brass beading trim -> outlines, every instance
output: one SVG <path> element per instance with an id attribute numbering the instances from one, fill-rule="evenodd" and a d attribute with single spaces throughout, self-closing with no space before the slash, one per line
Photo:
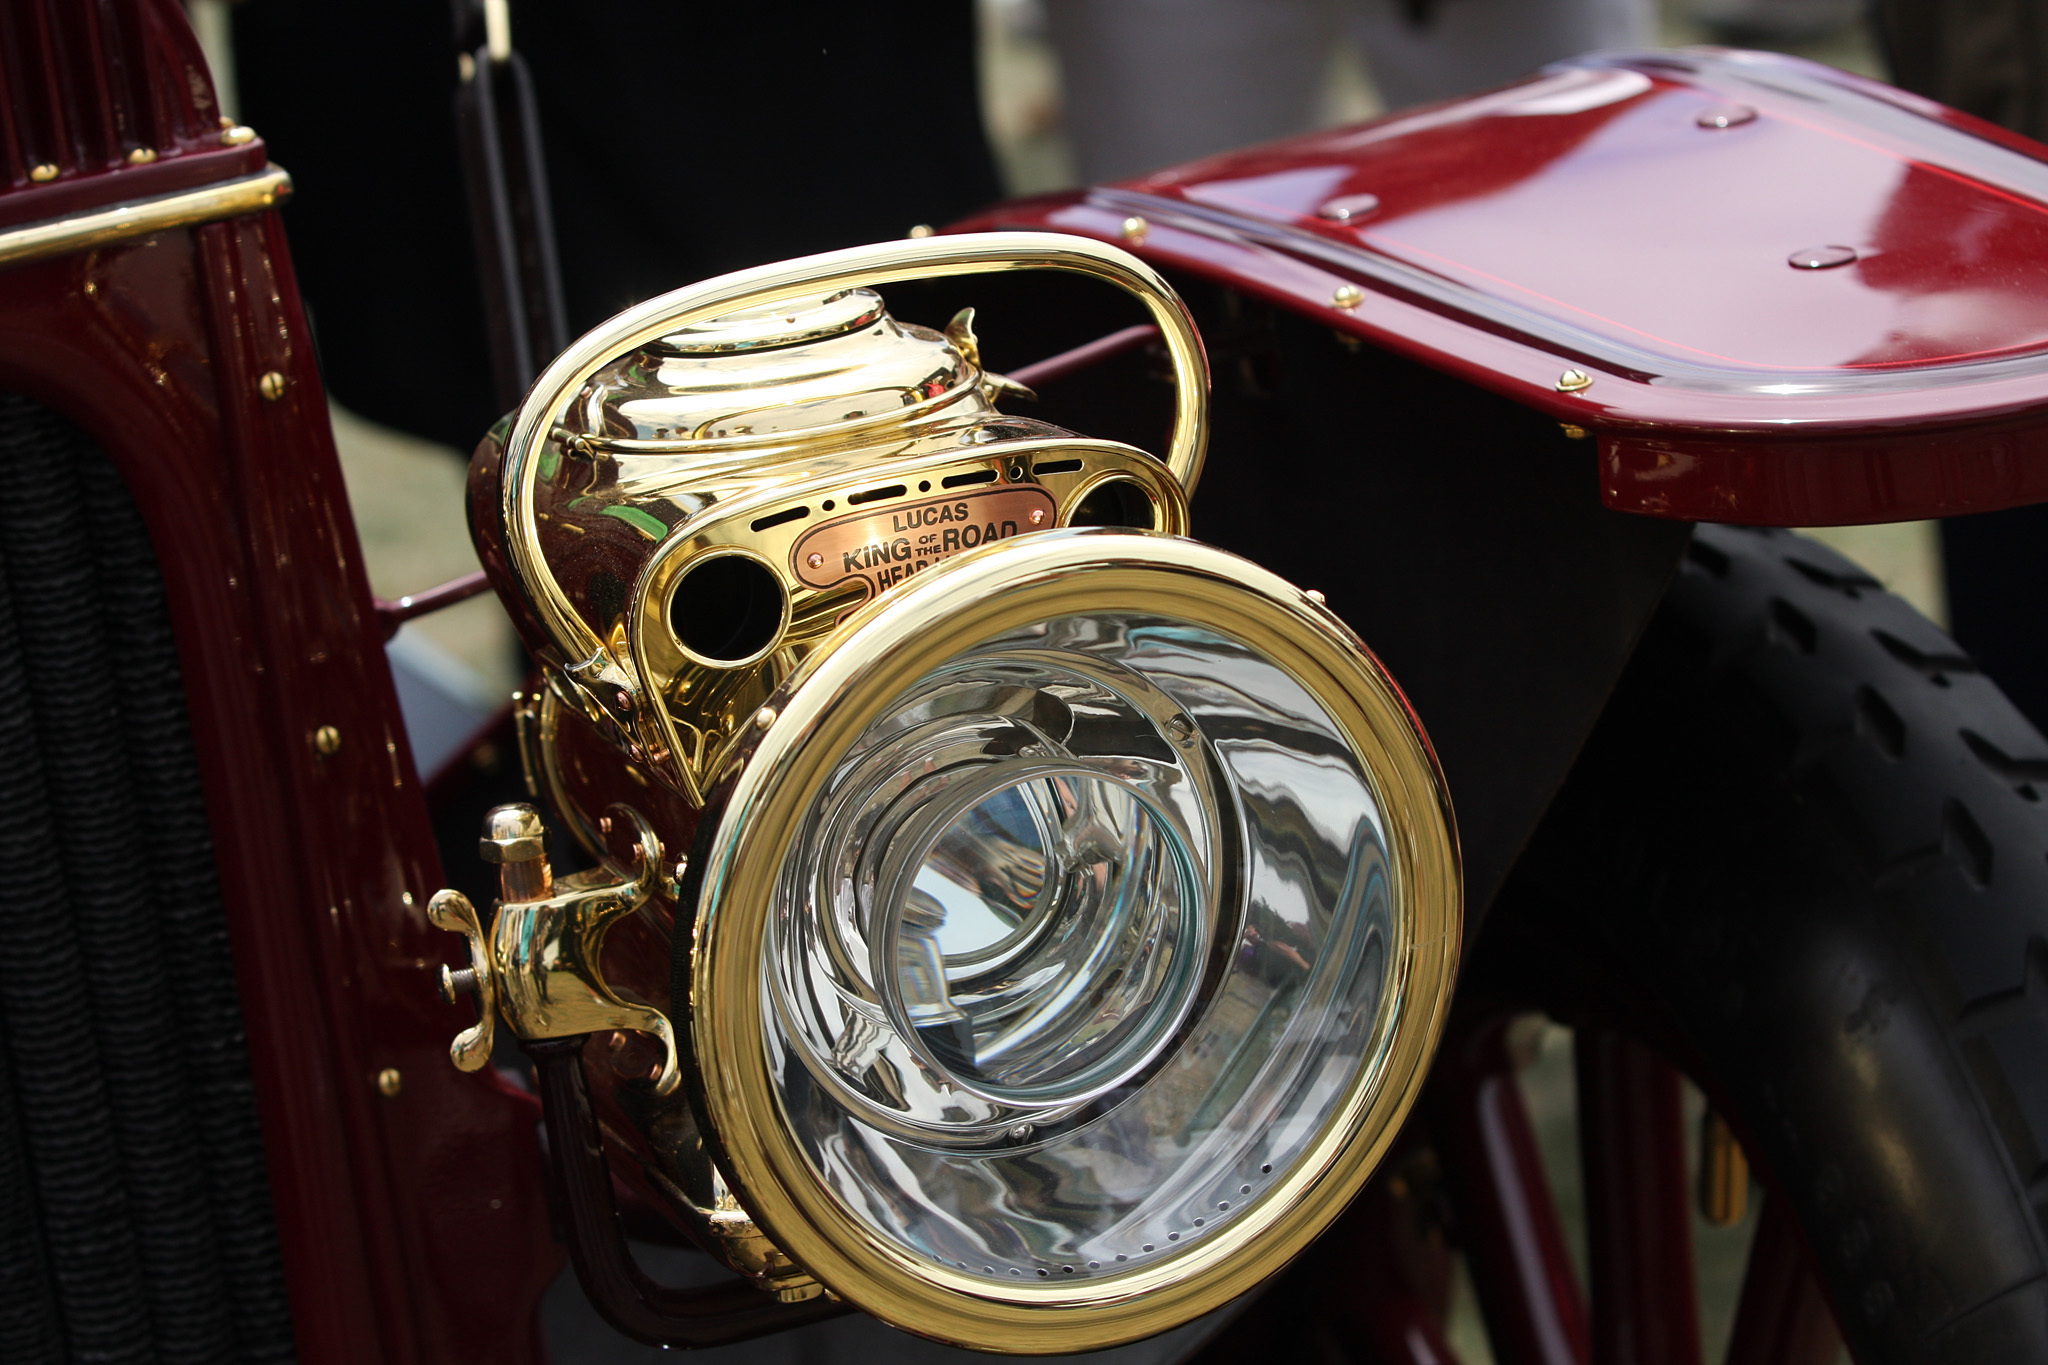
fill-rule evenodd
<path id="1" fill-rule="evenodd" d="M 291 192 L 291 177 L 283 169 L 273 166 L 257 174 L 96 210 L 90 210 L 0 230 L 0 268 L 122 242 L 173 228 L 193 226 L 269 209 Z"/>

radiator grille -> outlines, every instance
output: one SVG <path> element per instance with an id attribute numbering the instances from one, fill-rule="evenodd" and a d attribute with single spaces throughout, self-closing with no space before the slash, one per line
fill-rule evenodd
<path id="1" fill-rule="evenodd" d="M 194 1362 L 291 1360 L 292 1337 L 235 983 L 163 588 L 139 511 L 104 453 L 65 419 L 16 395 L 0 394 L 0 1362 Z"/>

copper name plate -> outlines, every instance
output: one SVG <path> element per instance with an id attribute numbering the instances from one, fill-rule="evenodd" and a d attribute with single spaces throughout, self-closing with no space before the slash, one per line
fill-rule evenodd
<path id="1" fill-rule="evenodd" d="M 792 571 L 807 585 L 824 589 L 857 577 L 867 582 L 872 596 L 908 577 L 978 545 L 1056 526 L 1057 505 L 1042 487 L 1033 485 L 1003 488 L 904 504 L 873 513 L 841 518 L 819 526 L 798 540 L 792 553 Z"/>

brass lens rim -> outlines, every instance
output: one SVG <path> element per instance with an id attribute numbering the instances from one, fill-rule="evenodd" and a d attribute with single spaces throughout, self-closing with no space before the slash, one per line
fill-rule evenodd
<path id="1" fill-rule="evenodd" d="M 698 1104 L 725 1171 L 744 1204 L 775 1243 L 843 1298 L 892 1325 L 968 1348 L 1013 1353 L 1075 1352 L 1107 1347 L 1164 1331 L 1219 1307 L 1280 1269 L 1329 1224 L 1371 1176 L 1417 1097 L 1447 1014 L 1462 930 L 1462 890 L 1453 817 L 1440 769 L 1404 697 L 1365 646 L 1327 609 L 1278 576 L 1224 551 L 1176 536 L 1108 529 L 1048 531 L 966 552 L 861 608 L 831 645 L 811 656 L 772 702 L 776 714 L 713 794 L 696 864 L 702 870 L 687 1000 Z M 1245 1213 L 1179 1254 L 1126 1271 L 1048 1284 L 1001 1284 L 953 1270 L 887 1239 L 839 1203 L 813 1171 L 783 1113 L 771 1072 L 761 967 L 777 873 L 825 779 L 877 713 L 929 671 L 979 641 L 1062 615 L 1121 610 L 1171 618 L 1223 632 L 1256 649 L 1307 687 L 1358 751 L 1385 820 L 1397 933 L 1380 1036 L 1367 1052 L 1381 1063 L 1362 1071 L 1303 1154 Z"/>

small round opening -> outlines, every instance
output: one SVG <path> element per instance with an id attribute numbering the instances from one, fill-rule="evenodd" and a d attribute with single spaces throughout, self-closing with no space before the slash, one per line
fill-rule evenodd
<path id="1" fill-rule="evenodd" d="M 1070 515 L 1068 525 L 1077 527 L 1096 526 L 1150 529 L 1156 527 L 1153 501 L 1138 483 L 1124 479 L 1111 479 L 1098 484 L 1087 492 Z"/>
<path id="2" fill-rule="evenodd" d="M 706 558 L 682 573 L 670 598 L 669 621 L 676 638 L 690 652 L 703 659 L 720 663 L 744 661 L 761 653 L 773 644 L 781 632 L 786 599 L 783 587 L 772 571 L 754 558 L 729 554 Z"/>

